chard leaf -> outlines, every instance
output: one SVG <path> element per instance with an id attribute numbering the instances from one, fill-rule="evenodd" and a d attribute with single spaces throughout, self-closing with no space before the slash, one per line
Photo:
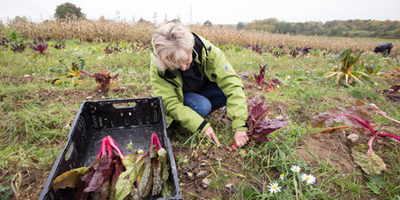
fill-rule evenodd
<path id="1" fill-rule="evenodd" d="M 159 149 L 157 153 L 158 155 L 158 156 L 157 160 L 161 162 L 162 163 L 167 163 L 167 152 L 164 148 L 160 148 L 162 149 Z"/>
<path id="2" fill-rule="evenodd" d="M 362 145 L 360 146 L 356 146 L 352 148 L 352 155 L 355 162 L 359 165 L 360 165 L 364 172 L 370 175 L 378 175 L 380 174 L 382 170 L 386 170 L 386 166 L 382 159 L 372 151 L 368 159 L 367 154 L 368 149 L 369 151 L 369 146 L 367 145 Z"/>
<path id="3" fill-rule="evenodd" d="M 55 73 L 60 76 L 65 75 L 67 74 L 65 73 L 67 73 L 65 69 L 60 68 L 56 67 L 52 67 L 48 70 L 51 72 Z"/>
<path id="4" fill-rule="evenodd" d="M 116 189 L 116 183 L 118 180 L 119 174 L 117 172 L 117 165 L 119 164 L 115 164 L 115 168 L 114 172 L 112 176 L 112 179 L 110 181 L 110 190 L 109 194 L 108 199 L 115 199 Z M 118 170 L 122 171 L 123 170 L 122 165 L 120 165 L 120 169 Z"/>
<path id="5" fill-rule="evenodd" d="M 101 200 L 108 200 L 108 196 L 109 197 L 111 183 L 109 182 L 112 180 L 108 180 L 104 182 L 98 188 L 91 193 L 91 197 L 92 199 Z"/>
<path id="6" fill-rule="evenodd" d="M 389 90 L 389 94 L 391 94 L 395 93 L 400 90 L 400 85 L 394 85 L 390 87 Z"/>
<path id="7" fill-rule="evenodd" d="M 155 158 L 157 156 L 157 152 L 156 145 L 152 145 L 149 151 L 151 151 L 149 153 L 150 159 Z"/>
<path id="8" fill-rule="evenodd" d="M 400 95 L 394 94 L 388 94 L 387 96 L 392 98 L 396 100 L 396 101 L 400 103 Z"/>
<path id="9" fill-rule="evenodd" d="M 67 187 L 76 188 L 81 178 L 89 169 L 89 167 L 81 167 L 79 168 L 73 169 L 69 171 L 65 172 L 56 178 L 53 183 L 53 188 L 56 189 L 64 189 Z"/>
<path id="10" fill-rule="evenodd" d="M 172 196 L 172 191 L 170 183 L 168 180 L 169 176 L 169 167 L 167 161 L 167 152 L 164 148 L 160 148 L 158 152 L 158 160 L 160 161 L 161 165 L 161 174 L 162 184 L 161 195 L 165 198 L 173 197 Z"/>
<path id="11" fill-rule="evenodd" d="M 162 190 L 161 191 L 161 195 L 165 198 L 173 197 L 172 196 L 172 189 L 170 183 L 168 181 L 164 181 L 166 182 L 163 182 Z"/>
<path id="12" fill-rule="evenodd" d="M 131 167 L 135 166 L 135 165 L 137 161 L 138 156 L 135 154 L 127 154 L 129 155 L 125 155 L 124 159 L 122 159 L 122 164 L 126 167 L 131 166 Z"/>
<path id="13" fill-rule="evenodd" d="M 152 162 L 150 161 L 151 162 L 147 162 L 144 169 L 143 175 L 141 179 L 139 185 L 139 189 L 138 187 L 140 197 L 145 198 L 149 195 L 151 188 L 152 190 L 153 178 L 153 171 Z"/>
<path id="14" fill-rule="evenodd" d="M 81 180 L 78 185 L 77 187 L 77 191 L 75 193 L 75 199 L 78 200 L 86 200 L 88 197 L 89 193 L 85 192 L 84 193 L 84 189 L 89 185 L 89 183 L 91 180 L 95 171 L 94 167 L 92 165 L 87 172 L 82 177 L 80 180 Z"/>
<path id="15" fill-rule="evenodd" d="M 266 119 L 268 113 L 270 109 L 264 102 L 265 98 L 262 94 L 261 98 L 255 96 L 249 103 L 249 115 L 246 123 L 249 125 L 248 135 L 254 140 L 260 143 L 264 142 L 269 141 L 268 135 L 276 130 L 286 126 L 289 122 L 282 119 L 278 119 L 270 120 Z"/>
<path id="16" fill-rule="evenodd" d="M 332 125 L 334 121 L 359 129 L 364 128 L 369 128 L 369 125 L 374 119 L 367 109 L 362 108 L 357 106 L 347 106 L 343 108 L 335 106 L 329 109 L 325 112 L 313 117 L 310 123 L 312 127 L 319 127 L 328 126 Z"/>
<path id="17" fill-rule="evenodd" d="M 245 80 L 249 80 L 252 81 L 252 79 L 251 79 L 246 75 L 241 75 L 238 77 L 245 79 Z"/>
<path id="18" fill-rule="evenodd" d="M 161 173 L 162 169 L 161 167 L 162 165 L 161 163 L 157 161 L 155 165 L 153 171 L 154 169 L 153 177 L 154 175 L 153 182 L 152 195 L 155 196 L 160 194 L 161 193 L 162 185 Z"/>
<path id="19" fill-rule="evenodd" d="M 136 177 L 134 169 L 134 167 L 127 167 L 126 171 L 121 173 L 117 181 L 116 186 L 115 199 L 118 200 L 122 200 L 132 192 L 132 188 L 133 184 L 135 181 Z"/>
<path id="20" fill-rule="evenodd" d="M 167 161 L 167 151 L 163 148 L 161 148 L 158 152 L 158 159 L 162 165 L 161 168 L 162 168 L 161 171 L 161 178 L 164 182 L 168 180 L 169 175 L 169 171 L 168 171 L 169 169 Z"/>
<path id="21" fill-rule="evenodd" d="M 161 194 L 163 182 L 167 181 L 169 176 L 168 172 L 167 157 L 167 153 L 165 149 L 164 148 L 160 148 L 157 153 L 158 154 L 157 161 L 155 166 L 153 187 L 152 194 L 153 196 Z M 166 167 L 166 172 L 165 170 Z"/>
<path id="22" fill-rule="evenodd" d="M 114 169 L 114 164 L 112 163 L 113 159 L 109 157 L 104 160 L 101 160 L 98 164 L 97 169 L 95 166 L 95 172 L 93 175 L 93 177 L 89 183 L 88 188 L 87 186 L 84 190 L 84 192 L 92 192 L 102 185 L 105 181 L 109 180 L 111 176 Z M 100 159 L 95 159 L 98 160 Z"/>
<path id="23" fill-rule="evenodd" d="M 142 178 L 145 166 L 145 159 L 143 159 L 139 161 L 138 162 L 135 168 L 137 173 L 137 175 L 136 173 L 137 178 L 136 180 L 139 184 Z"/>
<path id="24" fill-rule="evenodd" d="M 285 126 L 290 122 L 286 121 L 285 121 L 281 118 L 277 118 L 279 119 L 268 120 L 264 120 L 259 123 L 257 127 L 254 128 L 253 134 L 260 133 L 269 134 L 276 130 Z"/>

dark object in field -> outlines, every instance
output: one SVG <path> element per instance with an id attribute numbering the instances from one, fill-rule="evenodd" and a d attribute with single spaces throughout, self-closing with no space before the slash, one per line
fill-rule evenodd
<path id="1" fill-rule="evenodd" d="M 383 43 L 378 45 L 377 45 L 374 51 L 374 53 L 377 53 L 390 54 L 391 50 L 393 47 L 392 43 Z"/>

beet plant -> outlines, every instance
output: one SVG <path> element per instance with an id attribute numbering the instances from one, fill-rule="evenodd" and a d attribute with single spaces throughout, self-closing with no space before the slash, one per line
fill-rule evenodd
<path id="1" fill-rule="evenodd" d="M 44 54 L 45 53 L 50 54 L 49 50 L 48 52 L 47 50 L 48 46 L 48 42 L 44 42 L 42 38 L 40 36 L 37 41 L 35 38 L 33 44 L 32 43 L 28 43 L 28 44 L 33 51 L 40 52 L 40 54 Z"/>
<path id="2" fill-rule="evenodd" d="M 84 74 L 95 79 L 95 81 L 97 84 L 98 88 L 102 91 L 103 91 L 105 97 L 106 96 L 107 98 L 109 90 L 111 89 L 114 84 L 117 84 L 121 82 L 121 79 L 117 81 L 113 81 L 120 75 L 118 74 L 117 74 L 113 76 L 111 75 L 111 71 L 107 70 L 105 70 L 101 67 L 100 66 L 99 73 L 97 73 L 91 74 L 83 70 L 81 70 Z M 121 88 L 116 88 L 113 90 L 118 90 Z"/>
<path id="3" fill-rule="evenodd" d="M 248 128 L 247 134 L 249 138 L 254 141 L 258 144 L 261 145 L 266 142 L 270 140 L 268 136 L 273 132 L 289 124 L 289 121 L 286 121 L 282 118 L 272 119 L 268 119 L 267 115 L 270 109 L 265 103 L 265 96 L 261 94 L 261 97 L 256 96 L 249 102 L 248 107 L 248 118 L 246 122 L 249 127 Z M 231 146 L 234 148 L 236 147 L 236 143 L 234 141 Z M 235 151 L 234 149 L 231 151 Z"/>
<path id="4" fill-rule="evenodd" d="M 59 50 L 65 48 L 65 40 L 57 40 L 55 45 L 53 47 Z"/>
<path id="5" fill-rule="evenodd" d="M 336 122 L 347 125 L 353 128 L 361 130 L 367 129 L 372 135 L 372 136 L 369 140 L 367 145 L 357 146 L 352 149 L 352 155 L 356 163 L 359 164 L 366 173 L 372 175 L 378 175 L 386 166 L 383 161 L 379 156 L 374 153 L 372 146 L 373 142 L 376 137 L 390 137 L 400 141 L 400 136 L 382 133 L 377 133 L 374 129 L 372 125 L 374 118 L 371 114 L 379 114 L 385 117 L 394 121 L 399 122 L 387 116 L 388 115 L 372 104 L 368 104 L 364 102 L 357 100 L 355 106 L 339 107 L 333 107 L 329 109 L 325 112 L 313 117 L 311 121 L 311 127 L 318 127 L 329 126 Z"/>
<path id="6" fill-rule="evenodd" d="M 4 50 L 2 49 L 6 50 L 8 47 L 9 42 L 6 37 L 5 37 L 1 39 L 0 42 L 1 49 Z"/>
<path id="7" fill-rule="evenodd" d="M 115 47 L 114 47 L 107 45 L 105 49 L 104 47 L 104 52 L 108 55 L 112 54 L 114 52 L 121 52 L 121 48 Z"/>
<path id="8" fill-rule="evenodd" d="M 241 75 L 240 77 L 244 79 L 249 80 L 256 83 L 261 86 L 263 91 L 264 91 L 265 84 L 270 86 L 270 88 L 267 88 L 267 91 L 273 92 L 275 91 L 275 87 L 273 87 L 282 83 L 277 79 L 265 79 L 265 70 L 268 65 L 267 63 L 262 66 L 259 63 L 259 70 L 260 68 L 259 74 L 253 73 L 254 77 L 254 80 L 245 75 Z"/>
<path id="9" fill-rule="evenodd" d="M 398 92 L 400 89 L 400 85 L 395 85 L 391 86 L 389 89 L 385 89 L 383 92 L 387 95 L 386 96 L 395 100 L 399 103 L 400 103 L 400 93 Z"/>
<path id="10" fill-rule="evenodd" d="M 11 42 L 9 43 L 11 47 L 11 50 L 17 53 L 21 53 L 25 51 L 26 47 L 26 43 L 22 41 L 14 43 Z"/>

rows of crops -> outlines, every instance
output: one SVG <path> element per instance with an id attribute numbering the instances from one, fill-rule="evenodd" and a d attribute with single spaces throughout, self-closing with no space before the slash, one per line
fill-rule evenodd
<path id="1" fill-rule="evenodd" d="M 152 34 L 157 27 L 153 24 L 130 22 L 125 21 L 119 22 L 104 20 L 79 20 L 77 21 L 53 21 L 35 22 L 29 21 L 14 23 L 11 21 L 2 21 L 0 24 L 0 35 L 4 36 L 6 32 L 12 29 L 17 31 L 21 37 L 26 38 L 49 37 L 58 40 L 85 38 L 89 37 L 94 38 L 101 38 L 110 41 L 135 40 L 149 40 Z M 296 36 L 280 34 L 275 34 L 259 31 L 248 31 L 225 28 L 220 28 L 197 25 L 190 25 L 191 30 L 203 36 L 216 44 L 249 45 L 276 46 L 283 45 L 287 46 L 292 45 L 300 47 L 308 47 L 321 49 L 323 48 L 335 50 L 340 50 L 344 48 L 356 48 L 366 51 L 372 51 L 379 42 L 372 42 L 349 40 L 330 39 L 326 37 L 309 37 L 297 35 Z M 398 54 L 399 45 L 394 45 L 393 54 Z"/>

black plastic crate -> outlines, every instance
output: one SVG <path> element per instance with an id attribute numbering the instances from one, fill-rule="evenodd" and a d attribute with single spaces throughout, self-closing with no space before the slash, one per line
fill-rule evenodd
<path id="1" fill-rule="evenodd" d="M 170 178 L 173 197 L 167 199 L 169 200 L 182 199 L 180 192 L 176 166 L 169 138 L 167 138 L 165 117 L 161 97 L 114 100 L 88 101 L 83 102 L 77 114 L 69 132 L 69 137 L 65 147 L 58 157 L 52 169 L 41 193 L 39 200 L 56 199 L 74 199 L 75 192 L 76 188 L 69 188 L 57 190 L 52 188 L 52 184 L 55 178 L 61 174 L 72 169 L 84 166 L 91 166 L 95 160 L 101 144 L 101 140 L 106 136 L 109 135 L 114 139 L 125 154 L 131 153 L 125 148 L 131 141 L 133 144 L 132 149 L 143 149 L 146 153 L 150 145 L 151 135 L 153 132 L 157 134 L 163 146 L 168 151 L 168 162 L 170 169 Z M 150 196 L 149 199 L 166 199 L 161 196 Z"/>

